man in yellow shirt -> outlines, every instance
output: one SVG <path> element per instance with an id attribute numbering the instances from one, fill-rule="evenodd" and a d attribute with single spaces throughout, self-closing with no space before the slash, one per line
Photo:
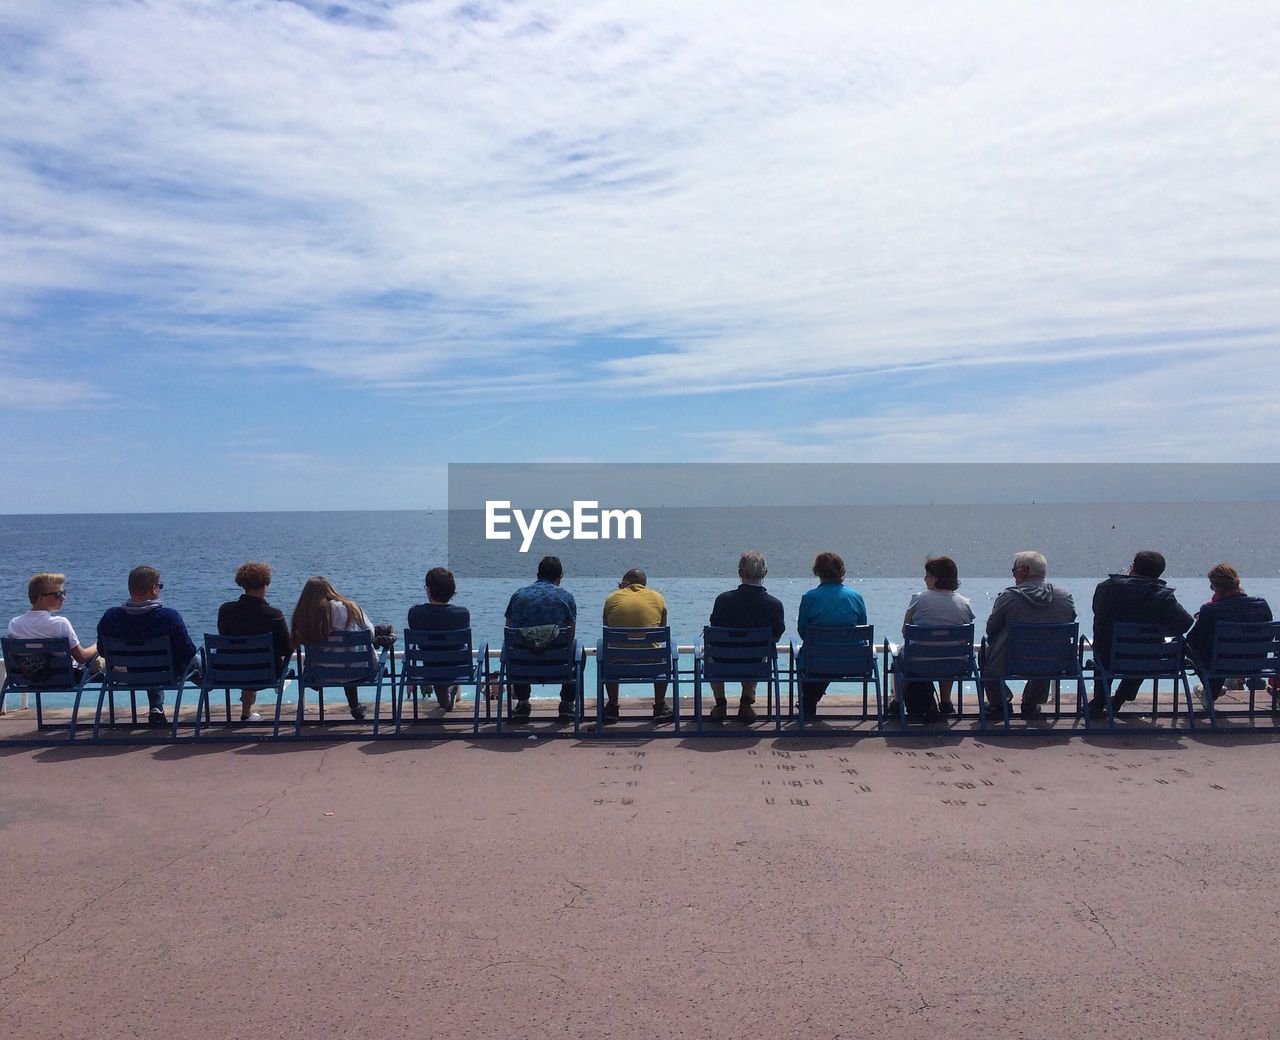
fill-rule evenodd
<path id="1" fill-rule="evenodd" d="M 606 598 L 603 610 L 603 624 L 608 627 L 635 628 L 650 628 L 666 626 L 668 622 L 667 610 L 663 596 L 658 592 L 647 587 L 647 576 L 643 570 L 634 568 L 625 573 L 617 589 Z M 654 719 L 670 719 L 674 711 L 666 701 L 667 681 L 654 682 L 655 699 L 653 715 Z M 606 719 L 617 719 L 619 712 L 619 687 L 617 683 L 606 683 L 607 703 L 604 710 Z"/>

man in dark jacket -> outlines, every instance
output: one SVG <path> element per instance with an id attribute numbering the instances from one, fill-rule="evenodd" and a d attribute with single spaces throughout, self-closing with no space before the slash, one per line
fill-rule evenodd
<path id="1" fill-rule="evenodd" d="M 1241 587 L 1241 578 L 1236 568 L 1230 564 L 1218 563 L 1207 574 L 1213 594 L 1211 600 L 1203 605 L 1197 615 L 1195 623 L 1187 635 L 1187 646 L 1198 672 L 1214 665 L 1212 654 L 1217 625 L 1221 622 L 1270 622 L 1273 618 L 1271 608 L 1264 598 L 1247 595 Z M 1206 699 L 1216 699 L 1222 694 L 1224 679 L 1216 678 L 1202 695 L 1196 692 L 1207 709 Z"/>
<path id="2" fill-rule="evenodd" d="M 1133 623 L 1157 625 L 1169 636 L 1181 635 L 1191 626 L 1192 616 L 1177 602 L 1174 591 L 1160 579 L 1167 563 L 1160 553 L 1148 549 L 1136 553 L 1127 575 L 1113 574 L 1097 585 L 1093 599 L 1093 653 L 1095 662 L 1110 668 L 1113 628 L 1116 623 Z M 1141 683 L 1140 679 L 1121 679 L 1113 695 L 1115 709 L 1135 699 Z M 1094 694 L 1089 706 L 1090 717 L 1099 718 L 1105 716 L 1106 708 L 1104 684 L 1095 678 Z"/>
<path id="3" fill-rule="evenodd" d="M 121 606 L 108 609 L 100 619 L 97 630 L 100 647 L 104 637 L 128 639 L 146 639 L 164 636 L 169 639 L 175 667 L 180 674 L 190 664 L 198 651 L 189 636 L 183 619 L 177 610 L 163 606 L 159 599 L 163 587 L 159 571 L 149 566 L 134 567 L 128 577 L 129 600 Z M 149 690 L 149 725 L 166 725 L 163 690 Z"/>
<path id="4" fill-rule="evenodd" d="M 781 601 L 768 594 L 762 582 L 768 571 L 764 555 L 756 551 L 747 551 L 740 557 L 738 573 L 742 583 L 736 588 L 720 594 L 716 599 L 710 619 L 710 626 L 717 627 L 770 629 L 775 643 L 785 631 L 784 609 Z M 750 725 L 756 718 L 754 707 L 756 682 L 743 682 L 738 717 L 744 725 Z M 723 682 L 710 682 L 715 702 L 709 716 L 712 721 L 723 722 L 727 715 L 727 702 Z"/>
<path id="5" fill-rule="evenodd" d="M 229 636 L 251 636 L 268 634 L 272 636 L 277 676 L 283 675 L 291 655 L 291 641 L 289 628 L 282 612 L 268 603 L 265 597 L 272 578 L 271 568 L 267 563 L 249 562 L 238 567 L 235 576 L 235 583 L 244 590 L 238 600 L 223 603 L 219 609 L 217 624 L 219 634 Z M 241 689 L 241 722 L 260 722 L 263 718 L 254 708 L 257 689 Z"/>
<path id="6" fill-rule="evenodd" d="M 1015 585 L 1005 589 L 995 600 L 985 629 L 988 639 L 987 654 L 981 666 L 990 714 L 1003 717 L 1003 701 L 1010 697 L 1002 678 L 1005 674 L 1010 623 L 1050 624 L 1074 621 L 1076 614 L 1071 594 L 1046 582 L 1047 561 L 1040 552 L 1024 551 L 1014 555 L 1012 569 Z M 1041 706 L 1049 694 L 1049 680 L 1033 679 L 1025 682 L 1020 713 L 1027 718 L 1036 718 L 1042 714 Z"/>

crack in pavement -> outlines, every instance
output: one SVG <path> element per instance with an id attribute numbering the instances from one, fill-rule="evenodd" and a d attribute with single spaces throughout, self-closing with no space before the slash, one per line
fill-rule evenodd
<path id="1" fill-rule="evenodd" d="M 1095 909 L 1082 899 L 1078 899 L 1079 903 L 1087 910 L 1090 916 L 1089 923 L 1096 924 L 1102 931 L 1111 944 L 1112 948 L 1119 949 L 1119 946 L 1104 922 L 1100 919 Z"/>
<path id="2" fill-rule="evenodd" d="M 72 911 L 65 922 L 48 935 L 37 941 L 20 953 L 16 962 L 0 979 L 0 988 L 16 977 L 25 966 L 29 957 L 68 932 L 77 922 L 80 916 L 92 906 L 108 899 L 131 884 L 164 872 L 175 865 L 204 851 L 215 841 L 238 834 L 250 826 L 267 818 L 275 804 L 287 796 L 291 791 L 319 773 L 331 749 L 325 749 L 316 768 L 288 783 L 278 793 L 248 810 L 254 815 L 233 827 L 210 835 L 195 846 L 165 862 L 138 874 L 133 874 L 102 892 L 92 895 Z M 7 1010 L 20 993 L 16 993 L 0 1002 L 0 1012 Z"/>

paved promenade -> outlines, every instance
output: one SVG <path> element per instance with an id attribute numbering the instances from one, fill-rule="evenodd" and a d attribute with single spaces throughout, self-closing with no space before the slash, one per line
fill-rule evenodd
<path id="1" fill-rule="evenodd" d="M 1280 881 L 1276 800 L 1280 747 L 1272 736 L 1168 735 L 1094 739 L 926 737 L 820 743 L 754 738 L 596 744 L 565 739 L 535 741 L 0 749 L 0 893 L 0 1037 L 136 1037 L 790 1037 L 1265 1038 L 1280 1034 Z"/>

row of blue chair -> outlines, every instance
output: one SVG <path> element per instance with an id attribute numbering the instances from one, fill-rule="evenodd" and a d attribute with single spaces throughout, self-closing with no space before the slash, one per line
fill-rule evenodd
<path id="1" fill-rule="evenodd" d="M 473 645 L 471 630 L 440 632 L 405 631 L 398 677 L 393 653 L 375 648 L 367 631 L 337 633 L 328 641 L 301 648 L 283 674 L 278 670 L 270 635 L 239 637 L 208 634 L 198 660 L 176 669 L 168 641 L 103 639 L 99 647 L 107 665 L 101 676 L 77 669 L 66 640 L 2 640 L 7 673 L 0 697 L 25 692 L 35 695 L 38 728 L 44 729 L 43 694 L 74 693 L 68 739 L 75 741 L 82 698 L 92 684 L 99 686 L 92 735 L 99 740 L 105 711 L 109 725 L 116 725 L 116 694 L 129 693 L 132 725 L 138 725 L 137 692 L 173 691 L 172 739 L 178 738 L 182 699 L 188 688 L 198 692 L 193 736 L 212 723 L 212 694 L 224 690 L 227 722 L 231 722 L 231 689 L 271 690 L 276 695 L 272 736 L 280 736 L 284 691 L 290 680 L 300 681 L 292 733 L 302 736 L 307 689 L 317 692 L 320 724 L 325 723 L 324 689 L 351 686 L 374 687 L 373 735 L 382 734 L 384 687 L 390 685 L 394 734 L 403 733 L 405 702 L 411 699 L 414 721 L 419 719 L 417 690 L 438 686 L 473 687 L 472 733 L 490 721 L 498 735 L 512 722 L 513 685 L 567 684 L 575 688 L 574 732 L 584 723 L 586 651 L 569 630 L 537 649 L 526 646 L 519 630 L 506 629 L 496 674 L 491 670 L 489 644 Z M 1012 625 L 1003 680 L 1049 679 L 1055 686 L 1054 714 L 1062 715 L 1061 684 L 1076 683 L 1076 714 L 1091 728 L 1084 678 L 1090 668 L 1105 690 L 1108 726 L 1115 727 L 1116 706 L 1109 691 L 1117 679 L 1154 681 L 1153 710 L 1158 713 L 1159 682 L 1173 683 L 1173 716 L 1185 712 L 1189 729 L 1198 724 L 1186 671 L 1193 670 L 1208 690 L 1223 679 L 1249 678 L 1252 687 L 1276 677 L 1280 622 L 1219 625 L 1208 661 L 1190 659 L 1182 637 L 1169 638 L 1155 625 L 1116 624 L 1110 665 L 1084 660 L 1090 642 L 1079 635 L 1078 625 Z M 802 647 L 791 641 L 787 716 L 794 715 L 795 687 L 806 682 L 861 683 L 863 692 L 862 712 L 848 717 L 870 720 L 883 732 L 887 711 L 873 626 L 811 628 Z M 768 630 L 706 627 L 693 652 L 693 721 L 696 734 L 703 735 L 703 685 L 708 682 L 766 684 L 766 711 L 779 734 L 784 720 L 778 647 Z M 957 707 L 962 717 L 964 683 L 975 686 L 980 731 L 986 731 L 985 681 L 974 648 L 974 626 L 912 626 L 906 626 L 902 647 L 887 646 L 883 652 L 898 683 L 951 681 L 957 685 Z M 596 646 L 595 723 L 603 729 L 606 684 L 669 683 L 674 711 L 672 733 L 682 733 L 679 654 L 668 627 L 637 629 L 606 628 Z M 900 723 L 908 722 L 906 696 L 896 698 Z M 1010 728 L 1009 703 L 1000 697 L 1003 728 Z M 21 665 L 44 657 L 37 677 Z M 1209 700 L 1208 719 L 1216 728 L 1219 711 Z M 797 725 L 802 732 L 807 724 L 801 711 Z M 1249 715 L 1256 709 L 1251 691 Z"/>

